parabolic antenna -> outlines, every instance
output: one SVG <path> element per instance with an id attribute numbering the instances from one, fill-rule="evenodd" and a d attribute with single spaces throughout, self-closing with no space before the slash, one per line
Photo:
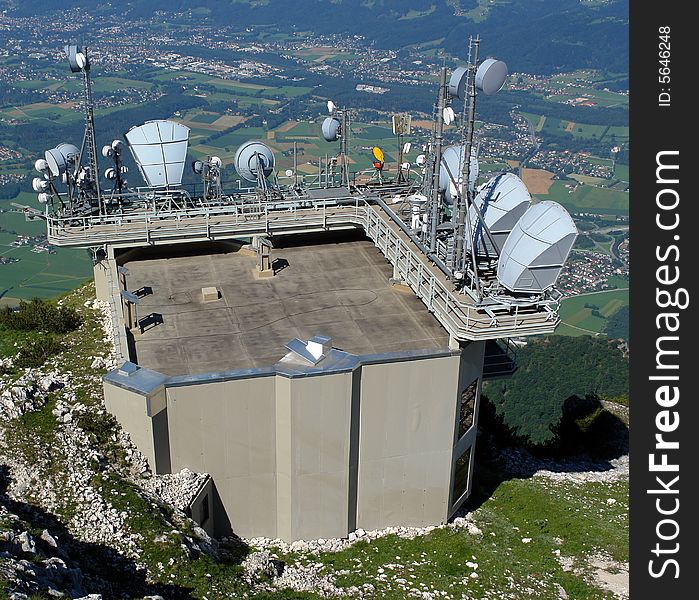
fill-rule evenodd
<path id="1" fill-rule="evenodd" d="M 125 134 L 131 152 L 143 178 L 150 187 L 162 187 L 177 186 L 181 184 L 188 144 L 189 128 L 173 121 L 165 120 L 153 120 L 132 128 Z"/>
<path id="2" fill-rule="evenodd" d="M 426 155 L 422 154 L 421 154 L 416 157 L 416 164 L 421 167 L 423 167 L 426 163 L 427 159 Z"/>
<path id="3" fill-rule="evenodd" d="M 459 192 L 454 185 L 455 181 L 459 186 L 462 182 L 462 172 L 464 156 L 464 146 L 449 146 L 443 152 L 439 178 L 439 185 L 440 191 L 444 192 L 444 199 L 447 204 L 451 204 Z M 479 172 L 479 165 L 475 153 L 472 153 L 470 159 L 469 188 L 474 191 Z M 452 179 L 449 174 L 453 177 L 453 182 Z"/>
<path id="4" fill-rule="evenodd" d="M 77 161 L 81 151 L 74 145 L 67 143 L 62 143 L 52 149 L 45 152 L 45 159 L 51 173 L 54 177 L 58 177 L 64 173 L 69 165 L 73 164 Z"/>
<path id="5" fill-rule="evenodd" d="M 508 73 L 507 65 L 502 61 L 492 58 L 488 58 L 480 64 L 476 72 L 475 79 L 476 88 L 487 95 L 491 95 L 497 93 L 503 86 L 507 77 Z"/>
<path id="6" fill-rule="evenodd" d="M 412 146 L 411 142 L 406 142 L 403 147 L 403 154 L 408 154 L 410 151 Z"/>
<path id="7" fill-rule="evenodd" d="M 49 185 L 50 185 L 48 181 L 44 179 L 39 177 L 35 177 L 32 182 L 32 186 L 35 192 L 39 193 L 40 192 L 44 192 L 49 189 Z"/>
<path id="8" fill-rule="evenodd" d="M 503 246 L 498 263 L 497 279 L 504 287 L 513 292 L 538 293 L 545 291 L 553 286 L 575 242 L 578 232 L 572 218 L 560 204 L 550 201 L 543 201 L 530 207 L 515 225 Z"/>
<path id="9" fill-rule="evenodd" d="M 445 107 L 443 111 L 443 116 L 444 124 L 448 126 L 452 124 L 453 123 L 455 119 L 455 115 L 454 110 L 450 107 Z"/>
<path id="10" fill-rule="evenodd" d="M 84 70 L 87 71 L 90 69 L 90 64 L 87 58 L 87 53 L 86 48 L 75 45 L 66 45 L 64 49 L 72 72 L 80 72 Z"/>
<path id="11" fill-rule="evenodd" d="M 234 166 L 239 176 L 248 181 L 254 182 L 258 181 L 258 172 L 261 167 L 261 176 L 266 179 L 273 171 L 275 163 L 274 153 L 268 146 L 261 141 L 251 140 L 240 146 L 236 152 L 234 159 Z"/>
<path id="12" fill-rule="evenodd" d="M 531 197 L 525 185 L 520 178 L 510 172 L 492 177 L 474 199 L 474 204 L 469 209 L 469 215 L 475 229 L 476 249 L 477 253 L 486 253 L 490 256 L 494 256 L 500 253 L 507 238 L 514 227 L 530 206 L 531 202 Z M 495 249 L 483 228 L 482 224 L 476 213 L 477 209 L 481 215 L 496 244 Z M 471 240 L 466 240 L 469 248 Z"/>
<path id="13" fill-rule="evenodd" d="M 328 113 L 332 115 L 336 108 L 335 103 L 328 99 L 327 104 Z"/>
<path id="14" fill-rule="evenodd" d="M 36 170 L 41 173 L 45 173 L 48 169 L 48 165 L 46 160 L 44 159 L 40 159 L 36 160 L 34 165 Z"/>
<path id="15" fill-rule="evenodd" d="M 322 134 L 325 140 L 329 142 L 334 142 L 339 138 L 340 134 L 341 126 L 341 122 L 335 117 L 328 117 L 323 121 L 322 128 Z"/>
<path id="16" fill-rule="evenodd" d="M 453 71 L 448 84 L 448 93 L 453 98 L 464 100 L 466 96 L 466 89 L 468 69 L 464 67 L 459 67 Z"/>
<path id="17" fill-rule="evenodd" d="M 384 163 L 384 159 L 385 157 L 383 152 L 381 148 L 377 146 L 373 147 L 372 152 L 373 156 L 377 162 L 379 162 Z"/>

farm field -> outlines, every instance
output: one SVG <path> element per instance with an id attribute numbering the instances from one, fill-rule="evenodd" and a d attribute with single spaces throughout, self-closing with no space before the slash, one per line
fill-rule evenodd
<path id="1" fill-rule="evenodd" d="M 601 125 L 581 123 L 534 113 L 522 112 L 521 114 L 529 121 L 536 132 L 543 132 L 553 136 L 560 136 L 571 135 L 575 138 L 604 140 L 605 141 L 619 143 L 627 142 L 629 138 L 629 128 L 624 126 L 617 126 Z"/>
<path id="2" fill-rule="evenodd" d="M 560 311 L 562 322 L 555 334 L 574 336 L 603 334 L 609 317 L 621 308 L 629 303 L 629 289 L 617 289 L 617 290 L 597 292 L 577 296 L 563 300 Z M 593 315 L 591 306 L 597 306 L 600 316 Z M 614 283 L 626 283 L 627 288 L 629 283 L 622 280 Z"/>
<path id="3" fill-rule="evenodd" d="M 552 200 L 558 202 L 573 212 L 583 212 L 610 215 L 629 215 L 629 193 L 625 191 L 599 187 L 592 185 L 578 185 L 574 187 L 565 187 L 575 185 L 555 180 L 550 187 L 547 194 L 536 194 L 541 200 Z"/>
<path id="4" fill-rule="evenodd" d="M 12 208 L 8 201 L 1 201 L 0 207 L 4 212 L 0 212 L 0 256 L 7 258 L 18 258 L 18 262 L 0 264 L 0 298 L 3 304 L 17 304 L 18 300 L 23 299 L 54 297 L 77 287 L 92 275 L 92 262 L 87 250 L 57 249 L 54 255 L 45 251 L 39 252 L 32 251 L 32 246 L 12 246 L 18 235 L 37 236 L 45 233 L 45 222 L 38 219 L 27 221 L 22 213 L 10 212 Z M 31 205 L 35 204 L 35 194 L 23 193 L 18 197 L 17 202 Z"/>

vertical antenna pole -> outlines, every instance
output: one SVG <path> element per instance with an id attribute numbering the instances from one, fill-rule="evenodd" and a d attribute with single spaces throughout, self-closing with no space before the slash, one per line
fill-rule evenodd
<path id="1" fill-rule="evenodd" d="M 430 208 L 431 212 L 430 239 L 430 253 L 436 253 L 436 236 L 439 217 L 440 206 L 439 197 L 439 179 L 442 156 L 443 130 L 444 124 L 444 111 L 446 104 L 446 79 L 447 71 L 446 67 L 442 67 L 440 73 L 440 80 L 435 129 L 431 181 L 431 190 Z"/>
<path id="2" fill-rule="evenodd" d="M 475 122 L 475 105 L 476 93 L 475 74 L 478 62 L 480 38 L 469 39 L 469 53 L 473 46 L 473 60 L 468 63 L 468 114 L 463 156 L 461 188 L 458 197 L 458 220 L 456 230 L 456 249 L 455 254 L 456 268 L 463 272 L 465 268 L 465 256 L 467 248 L 464 243 L 467 233 L 470 240 L 470 251 L 473 271 L 474 283 L 477 292 L 480 296 L 480 285 L 477 273 L 477 266 L 475 252 L 475 245 L 472 239 L 472 230 L 468 210 L 472 202 L 472 195 L 470 187 L 470 168 Z"/>
<path id="3" fill-rule="evenodd" d="M 349 124 L 349 116 L 347 108 L 342 108 L 342 118 L 341 153 L 341 185 L 349 187 L 349 174 L 347 158 L 348 150 L 348 141 L 350 125 Z"/>
<path id="4" fill-rule="evenodd" d="M 95 136 L 94 117 L 94 108 L 92 96 L 91 82 L 88 69 L 83 69 L 84 99 L 84 105 L 86 124 L 85 136 L 88 148 L 89 160 L 91 175 L 95 187 L 100 213 L 103 214 L 104 210 L 99 182 L 100 177 Z"/>
<path id="5" fill-rule="evenodd" d="M 293 143 L 293 159 L 294 181 L 294 188 L 298 187 L 297 162 L 297 143 L 295 140 Z"/>

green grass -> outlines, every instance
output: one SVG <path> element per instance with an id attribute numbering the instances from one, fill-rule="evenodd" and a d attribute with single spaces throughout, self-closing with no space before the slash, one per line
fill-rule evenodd
<path id="1" fill-rule="evenodd" d="M 614 176 L 615 178 L 625 182 L 629 182 L 629 166 L 617 163 L 614 170 Z"/>
<path id="2" fill-rule="evenodd" d="M 629 291 L 620 289 L 608 292 L 600 292 L 567 298 L 561 304 L 560 314 L 562 323 L 555 332 L 560 335 L 587 335 L 604 332 L 608 318 L 621 307 L 629 303 Z M 593 316 L 591 308 L 586 308 L 584 304 L 598 306 L 600 316 Z"/>
<path id="3" fill-rule="evenodd" d="M 628 192 L 591 185 L 578 185 L 576 190 L 572 193 L 566 185 L 572 185 L 568 182 L 554 181 L 546 195 L 537 195 L 543 200 L 553 200 L 560 203 L 573 212 L 586 212 L 598 214 L 617 215 L 627 215 L 629 211 L 629 196 Z"/>
<path id="4" fill-rule="evenodd" d="M 622 562 L 628 561 L 628 484 L 557 483 L 537 478 L 499 481 L 495 490 L 472 515 L 483 535 L 472 535 L 460 528 L 441 528 L 411 540 L 392 535 L 368 542 L 359 542 L 339 553 L 323 553 L 318 557 L 291 557 L 302 563 L 323 563 L 322 573 L 333 575 L 338 586 L 361 586 L 369 582 L 376 590 L 365 597 L 372 598 L 404 599 L 410 587 L 424 592 L 445 591 L 449 597 L 486 598 L 496 592 L 497 598 L 557 598 L 556 583 L 564 588 L 571 599 L 607 598 L 613 597 L 597 589 L 580 576 L 564 571 L 555 554 L 556 549 L 564 557 L 577 557 L 581 570 L 586 571 L 583 558 L 601 551 Z M 481 481 L 494 475 L 481 468 L 474 478 Z M 606 503 L 609 498 L 616 500 L 613 504 Z M 522 538 L 532 538 L 528 544 Z M 406 581 L 402 588 L 399 579 Z M 475 569 L 467 563 L 479 565 Z"/>

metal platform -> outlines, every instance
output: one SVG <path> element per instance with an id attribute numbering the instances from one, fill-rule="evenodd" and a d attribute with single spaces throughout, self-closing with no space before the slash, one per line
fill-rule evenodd
<path id="1" fill-rule="evenodd" d="M 552 333 L 559 321 L 557 299 L 543 299 L 506 302 L 491 299 L 479 304 L 467 294 L 456 292 L 444 273 L 434 264 L 397 223 L 388 209 L 372 203 L 369 197 L 336 188 L 334 195 L 324 191 L 320 198 L 311 194 L 290 200 L 266 201 L 249 200 L 237 203 L 191 207 L 160 213 L 155 206 L 117 214 L 76 217 L 59 217 L 47 215 L 48 237 L 50 243 L 57 246 L 90 247 L 109 245 L 116 247 L 129 247 L 242 238 L 259 235 L 272 237 L 293 234 L 361 228 L 394 267 L 395 276 L 404 281 L 455 340 L 469 341 Z"/>

